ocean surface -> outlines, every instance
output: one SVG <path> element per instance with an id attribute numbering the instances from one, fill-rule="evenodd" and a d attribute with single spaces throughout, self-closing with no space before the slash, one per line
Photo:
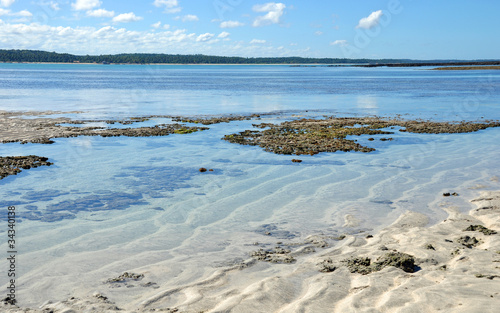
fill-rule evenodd
<path id="1" fill-rule="evenodd" d="M 188 116 L 269 113 L 253 120 L 210 125 L 208 130 L 189 134 L 150 138 L 102 137 L 59 138 L 51 145 L 10 143 L 0 145 L 0 156 L 33 154 L 50 158 L 53 166 L 28 170 L 0 181 L 0 210 L 13 205 L 22 217 L 17 226 L 17 286 L 20 305 L 37 306 L 47 299 L 63 299 L 71 294 L 103 288 L 103 282 L 126 271 L 152 273 L 166 286 L 203 278 L 215 269 L 247 259 L 256 242 L 271 245 L 279 241 L 300 241 L 313 234 L 335 235 L 373 232 L 389 224 L 407 210 L 425 213 L 433 224 L 446 217 L 442 204 L 457 206 L 457 210 L 467 211 L 478 190 L 495 189 L 500 172 L 500 129 L 489 129 L 467 134 L 413 134 L 395 131 L 392 141 L 368 141 L 369 136 L 361 136 L 358 141 L 376 149 L 373 153 L 342 152 L 303 156 L 300 164 L 290 162 L 297 156 L 276 155 L 255 147 L 232 144 L 220 139 L 225 135 L 252 128 L 252 124 L 264 122 L 276 123 L 301 117 L 344 116 L 379 116 L 452 121 L 500 119 L 500 71 L 432 71 L 427 68 L 361 68 L 339 67 L 122 65 L 92 65 L 0 64 L 0 111 L 81 111 L 61 115 L 81 119 L 116 119 L 152 115 L 183 115 Z M 7 254 L 7 220 L 0 220 L 0 250 Z M 165 117 L 126 127 L 146 126 L 173 122 Z M 461 196 L 443 198 L 443 192 L 457 192 Z M 5 287 L 9 278 L 2 273 L 0 285 Z M 3 256 L 0 266 L 2 272 L 9 266 Z M 199 167 L 215 170 L 200 174 Z"/>

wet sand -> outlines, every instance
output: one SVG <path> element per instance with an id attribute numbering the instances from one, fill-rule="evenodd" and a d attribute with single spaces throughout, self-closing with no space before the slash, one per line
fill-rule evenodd
<path id="1" fill-rule="evenodd" d="M 66 300 L 52 303 L 48 302 L 36 310 L 21 309 L 4 302 L 0 306 L 3 312 L 222 312 L 455 312 L 495 312 L 500 304 L 500 192 L 483 191 L 476 199 L 471 200 L 471 211 L 464 215 L 443 199 L 442 208 L 449 216 L 437 225 L 428 226 L 428 218 L 423 214 L 407 211 L 391 225 L 374 234 L 363 233 L 337 238 L 314 236 L 301 243 L 282 243 L 291 251 L 284 252 L 293 262 L 269 262 L 255 255 L 240 264 L 216 270 L 207 278 L 179 286 L 173 289 L 165 289 L 150 280 L 152 275 L 148 273 L 125 273 L 117 277 L 111 277 L 96 286 L 97 291 L 82 297 L 71 297 Z M 398 254 L 409 256 L 413 261 L 409 263 L 390 262 L 379 268 L 375 265 L 380 263 L 381 257 Z M 144 293 L 136 293 L 132 296 L 126 292 L 120 297 L 120 293 L 114 292 L 112 297 L 107 295 L 115 286 L 130 287 L 142 285 Z M 366 260 L 370 260 L 372 269 L 364 272 Z"/>

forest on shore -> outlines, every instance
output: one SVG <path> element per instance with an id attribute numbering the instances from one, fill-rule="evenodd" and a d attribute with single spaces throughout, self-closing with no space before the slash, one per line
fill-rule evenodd
<path id="1" fill-rule="evenodd" d="M 107 55 L 76 55 L 65 53 L 61 53 L 33 50 L 0 50 L 0 62 L 54 63 L 87 63 L 110 64 L 353 64 L 379 66 L 388 64 L 414 66 L 423 65 L 427 63 L 440 64 L 447 64 L 460 62 L 460 64 L 474 64 L 491 65 L 500 64 L 500 62 L 496 61 L 479 60 L 475 61 L 441 60 L 424 61 L 405 59 L 359 59 L 337 58 L 315 58 L 293 57 L 253 57 L 249 58 L 243 57 L 213 56 L 198 54 L 191 55 L 167 54 L 138 53 Z"/>

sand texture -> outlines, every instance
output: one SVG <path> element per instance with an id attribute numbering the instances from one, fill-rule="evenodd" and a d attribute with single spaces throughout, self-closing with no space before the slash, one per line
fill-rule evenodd
<path id="1" fill-rule="evenodd" d="M 151 273 L 125 273 L 98 285 L 95 292 L 83 297 L 72 297 L 64 301 L 43 304 L 38 310 L 21 309 L 4 302 L 0 306 L 3 312 L 239 312 L 498 312 L 500 300 L 500 192 L 483 191 L 478 198 L 471 201 L 472 208 L 469 214 L 463 214 L 447 204 L 442 207 L 448 214 L 446 220 L 429 227 L 427 217 L 423 214 L 407 211 L 393 223 L 376 234 L 361 233 L 340 238 L 323 238 L 319 235 L 312 236 L 303 244 L 289 244 L 290 250 L 277 248 L 272 251 L 256 253 L 246 261 L 231 267 L 221 268 L 199 280 L 172 288 L 150 285 Z M 144 286 L 141 292 L 116 292 L 115 284 Z"/>

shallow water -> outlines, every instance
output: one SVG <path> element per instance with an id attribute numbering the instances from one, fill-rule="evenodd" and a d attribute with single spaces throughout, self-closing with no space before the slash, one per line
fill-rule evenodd
<path id="1" fill-rule="evenodd" d="M 211 269 L 247 258 L 254 242 L 298 241 L 312 234 L 322 233 L 335 235 L 375 230 L 391 222 L 407 209 L 425 213 L 435 222 L 447 216 L 440 207 L 444 200 L 464 211 L 468 208 L 467 201 L 477 192 L 470 187 L 496 188 L 490 179 L 500 175 L 498 163 L 500 129 L 490 129 L 468 134 L 412 134 L 395 131 L 393 142 L 368 141 L 368 135 L 358 138 L 359 142 L 378 149 L 371 153 L 324 153 L 313 156 L 301 156 L 302 164 L 291 163 L 292 156 L 274 155 L 256 147 L 235 145 L 221 140 L 224 135 L 251 128 L 252 123 L 275 122 L 299 116 L 318 117 L 325 115 L 374 115 L 453 120 L 500 119 L 500 74 L 496 71 L 428 71 L 424 69 L 346 68 L 293 68 L 285 66 L 131 66 L 0 64 L 0 110 L 37 110 L 84 111 L 70 116 L 82 118 L 120 118 L 152 114 L 181 115 L 257 113 L 276 112 L 256 120 L 209 125 L 210 130 L 190 134 L 148 138 L 115 138 L 85 137 L 57 139 L 54 145 L 6 144 L 0 146 L 0 156 L 37 154 L 48 157 L 54 166 L 28 170 L 0 181 L 0 207 L 14 206 L 24 217 L 17 227 L 20 305 L 36 305 L 51 297 L 61 298 L 80 288 L 93 290 L 109 277 L 131 270 L 146 271 L 159 267 L 167 280 L 178 276 L 187 281 L 202 276 Z M 443 199 L 442 192 L 458 191 L 461 196 Z M 166 119 L 154 119 L 136 126 L 164 123 Z M 203 173 L 197 171 L 201 166 L 215 171 Z M 7 277 L 2 275 L 0 285 L 6 285 Z M 7 251 L 5 239 L 0 249 Z M 6 225 L 0 229 L 6 235 Z M 5 258 L 0 267 L 6 268 Z"/>

